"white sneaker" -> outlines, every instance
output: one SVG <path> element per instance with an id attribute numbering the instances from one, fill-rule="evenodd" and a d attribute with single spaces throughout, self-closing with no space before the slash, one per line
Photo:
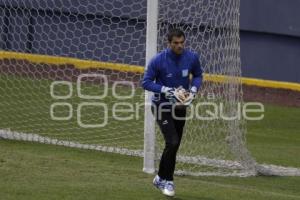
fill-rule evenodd
<path id="1" fill-rule="evenodd" d="M 162 191 L 163 194 L 167 196 L 173 197 L 175 194 L 175 187 L 173 181 L 166 181 L 165 186 L 164 184 L 164 189 Z"/>
<path id="2" fill-rule="evenodd" d="M 157 188 L 162 191 L 165 187 L 166 180 L 161 179 L 158 175 L 156 175 L 153 180 L 153 185 Z"/>

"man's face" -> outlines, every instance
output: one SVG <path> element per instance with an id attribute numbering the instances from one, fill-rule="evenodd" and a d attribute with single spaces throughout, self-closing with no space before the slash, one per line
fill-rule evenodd
<path id="1" fill-rule="evenodd" d="M 185 38 L 183 36 L 179 37 L 173 36 L 175 37 L 173 37 L 171 42 L 169 42 L 170 47 L 173 52 L 178 55 L 182 54 L 184 47 Z"/>

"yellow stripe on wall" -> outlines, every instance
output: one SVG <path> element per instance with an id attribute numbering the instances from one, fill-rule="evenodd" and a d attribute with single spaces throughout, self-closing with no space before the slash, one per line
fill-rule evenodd
<path id="1" fill-rule="evenodd" d="M 55 56 L 42 55 L 16 52 L 0 51 L 0 59 L 12 59 L 27 60 L 34 63 L 42 63 L 59 65 L 68 64 L 72 64 L 75 68 L 82 69 L 108 69 L 120 71 L 139 73 L 144 73 L 144 68 L 143 66 L 123 64 L 117 63 L 103 62 L 91 60 L 85 60 L 74 58 Z M 298 91 L 300 92 L 300 84 L 298 83 L 287 82 L 275 81 L 259 79 L 241 77 L 235 79 L 246 85 L 262 87 L 281 89 L 288 89 Z M 226 82 L 235 77 L 221 75 L 211 74 L 204 74 L 204 81 L 220 82 L 218 83 Z"/>
<path id="2" fill-rule="evenodd" d="M 257 79 L 247 78 L 243 77 L 242 80 L 243 84 L 254 86 L 266 87 L 269 88 L 286 89 L 295 90 L 300 92 L 300 84 L 298 83 L 287 82 L 279 81 L 273 81 L 269 80 Z"/>
<path id="3" fill-rule="evenodd" d="M 0 51 L 0 59 L 6 58 L 7 59 L 17 59 L 24 60 L 24 59 L 34 63 L 42 63 L 60 65 L 66 64 L 70 64 L 74 65 L 75 68 L 82 69 L 89 69 L 93 68 L 104 69 L 108 69 L 120 71 L 132 72 L 139 73 L 143 73 L 144 71 L 144 67 L 133 65 L 122 64 L 116 63 L 102 62 L 90 60 L 85 60 L 74 58 L 55 56 L 42 55 L 25 53 L 11 52 L 4 51 Z"/>
<path id="4" fill-rule="evenodd" d="M 204 80 L 215 82 L 224 83 L 222 82 L 227 82 L 231 79 L 236 79 L 236 81 L 240 81 L 241 83 L 245 85 L 262 87 L 280 89 L 288 89 L 298 91 L 300 92 L 300 84 L 298 83 L 287 82 L 279 81 L 266 80 L 262 79 L 258 79 L 242 77 L 237 78 L 228 76 L 211 74 L 204 74 Z"/>

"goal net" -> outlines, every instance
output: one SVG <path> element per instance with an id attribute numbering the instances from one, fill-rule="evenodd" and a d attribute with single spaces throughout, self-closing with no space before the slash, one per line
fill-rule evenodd
<path id="1" fill-rule="evenodd" d="M 144 155 L 144 124 L 148 123 L 148 118 L 144 116 L 144 93 L 140 85 L 146 63 L 147 1 L 95 0 L 78 1 L 68 0 L 0 0 L 0 134 L 0 138 L 39 142 L 42 143 L 97 150 L 141 157 Z M 181 147 L 178 156 L 177 173 L 195 175 L 235 175 L 240 176 L 255 175 L 258 167 L 247 151 L 245 137 L 245 125 L 243 120 L 239 120 L 234 117 L 242 100 L 241 84 L 238 78 L 241 74 L 239 55 L 239 0 L 159 0 L 157 8 L 157 41 L 153 41 L 158 52 L 166 47 L 166 34 L 170 28 L 179 27 L 186 33 L 186 47 L 201 54 L 201 63 L 205 74 L 205 80 L 195 105 L 203 103 L 198 107 L 190 108 L 189 113 L 196 115 L 187 121 Z M 212 107 L 202 102 L 214 102 L 217 106 L 222 105 L 222 116 L 212 120 L 206 120 L 211 116 L 206 111 Z M 157 130 L 156 142 L 151 143 L 156 150 L 153 159 L 158 160 L 163 147 L 163 139 Z"/>
<path id="2" fill-rule="evenodd" d="M 242 103 L 242 97 L 241 84 L 238 79 L 241 74 L 239 54 L 239 1 L 224 1 L 220 0 L 210 1 L 197 1 L 193 0 L 181 1 L 164 0 L 159 3 L 158 26 L 158 49 L 159 51 L 167 47 L 165 36 L 169 29 L 176 28 L 182 29 L 186 35 L 186 47 L 200 54 L 200 61 L 204 72 L 210 75 L 213 74 L 215 78 L 223 76 L 228 78 L 225 80 L 210 80 L 208 75 L 197 98 L 188 110 L 187 121 L 185 126 L 184 135 L 177 158 L 178 162 L 176 167 L 177 173 L 197 175 L 233 175 L 244 176 L 256 174 L 255 163 L 249 154 L 246 148 L 244 122 L 240 119 L 235 118 L 238 108 L 238 104 Z M 164 144 L 162 137 L 157 127 L 156 131 L 158 139 L 157 145 L 158 153 L 162 151 Z"/>

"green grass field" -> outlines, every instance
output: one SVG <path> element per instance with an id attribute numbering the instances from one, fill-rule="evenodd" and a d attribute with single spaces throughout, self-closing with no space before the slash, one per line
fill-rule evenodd
<path id="1" fill-rule="evenodd" d="M 142 89 L 136 90 L 133 98 L 120 101 L 112 96 L 112 90 L 111 85 L 108 89 L 108 94 L 104 99 L 90 100 L 79 98 L 76 89 L 76 82 L 72 83 L 73 92 L 70 98 L 64 99 L 56 99 L 51 96 L 50 89 L 54 80 L 42 79 L 38 79 L 9 75 L 0 75 L 0 93 L 4 94 L 0 96 L 0 110 L 2 111 L 0 117 L 0 129 L 8 129 L 15 131 L 26 133 L 33 133 L 41 135 L 41 136 L 82 143 L 83 144 L 99 144 L 107 146 L 114 145 L 120 147 L 134 149 L 143 149 L 143 107 L 135 106 L 135 102 L 143 102 Z M 107 124 L 105 127 L 93 128 L 86 128 L 78 125 L 77 110 L 79 104 L 84 102 L 93 102 L 107 104 Z M 115 102 L 124 103 L 130 103 L 134 105 L 134 109 L 138 109 L 139 115 L 138 119 L 123 121 L 112 120 L 112 107 Z M 81 108 L 81 123 L 89 125 L 101 124 L 105 122 L 105 111 L 103 107 L 97 106 L 86 106 Z M 51 117 L 50 108 L 55 103 L 67 103 L 72 106 L 71 112 L 72 116 L 69 120 L 55 120 Z M 104 93 L 104 89 L 98 85 L 94 84 L 88 84 L 82 83 L 81 88 L 82 94 L 95 95 L 100 95 Z M 53 116 L 57 118 L 68 117 L 70 109 L 66 106 L 56 106 L 53 110 Z M 69 91 L 67 86 L 62 84 L 57 84 L 54 88 L 54 95 L 59 96 L 64 96 L 68 95 Z M 128 89 L 116 88 L 117 95 L 129 95 Z M 121 117 L 127 114 L 121 113 L 115 115 Z M 118 108 L 122 108 L 122 104 Z"/>
<path id="2" fill-rule="evenodd" d="M 166 199 L 151 184 L 153 176 L 142 173 L 142 158 L 123 156 L 114 154 L 27 142 L 11 141 L 0 139 L 0 199 L 99 199 L 103 200 Z M 121 122 L 111 120 L 107 127 L 100 129 L 87 129 L 79 127 L 76 120 L 76 112 L 71 120 L 63 121 L 51 120 L 49 108 L 53 102 L 69 102 L 75 107 L 82 101 L 74 94 L 68 100 L 61 100 L 53 99 L 50 95 L 50 80 L 36 80 L 26 77 L 20 77 L 0 75 L 0 89 L 3 95 L 0 96 L 0 129 L 10 129 L 14 131 L 29 133 L 37 133 L 43 136 L 73 141 L 77 141 L 81 143 L 110 145 L 134 149 L 143 149 L 143 129 L 142 112 L 139 120 Z M 182 200 L 198 200 L 228 199 L 232 200 L 245 199 L 300 199 L 300 177 L 252 177 L 248 178 L 196 177 L 176 177 L 177 195 L 175 199 Z M 282 107 L 271 105 L 265 105 L 265 118 L 260 121 L 252 121 L 247 123 L 247 146 L 255 159 L 260 163 L 274 164 L 283 166 L 300 168 L 300 125 L 299 120 L 300 108 Z M 221 135 L 219 135 L 220 143 L 211 141 L 208 136 L 197 135 L 200 142 L 182 144 L 183 148 L 193 149 L 196 145 L 200 146 L 198 154 L 201 150 L 201 143 L 205 151 L 212 150 L 212 156 L 224 150 Z M 84 123 L 96 123 L 102 120 L 97 109 L 85 109 L 82 114 L 88 119 Z M 97 94 L 101 92 L 101 88 L 90 85 L 86 85 L 84 92 L 90 94 Z M 54 111 L 57 116 L 67 116 L 68 110 L 62 107 Z M 126 101 L 137 102 L 143 100 L 141 91 L 138 91 L 134 98 Z M 57 87 L 57 95 L 67 95 L 66 88 Z M 117 101 L 109 97 L 103 101 L 109 105 Z M 190 135 L 190 141 L 196 140 L 196 135 Z M 218 128 L 221 130 L 225 125 L 221 124 Z"/>
<path id="3" fill-rule="evenodd" d="M 41 136 L 60 140 L 76 142 L 83 144 L 94 144 L 109 147 L 113 147 L 124 148 L 132 150 L 143 150 L 144 106 L 142 105 L 144 101 L 143 89 L 137 87 L 133 98 L 121 100 L 113 97 L 111 83 L 108 88 L 108 94 L 104 99 L 89 100 L 81 98 L 78 96 L 76 81 L 69 82 L 73 89 L 71 94 L 66 84 L 59 83 L 53 86 L 54 80 L 45 78 L 33 78 L 28 71 L 28 76 L 23 76 L 11 74 L 7 75 L 0 75 L 0 92 L 4 91 L 0 98 L 0 109 L 2 112 L 0 116 L 0 129 L 8 129 L 12 131 L 37 134 Z M 229 134 L 227 130 L 230 122 L 220 119 L 218 120 L 206 121 L 202 123 L 197 120 L 188 120 L 186 127 L 190 130 L 181 145 L 180 154 L 188 156 L 204 155 L 209 158 L 230 159 L 234 160 L 235 156 L 231 152 L 224 138 Z M 132 113 L 133 119 L 125 121 L 117 120 L 113 116 L 113 106 L 117 103 L 130 103 L 135 113 Z M 82 107 L 80 120 L 85 124 L 98 124 L 104 122 L 104 113 L 108 113 L 106 118 L 108 122 L 106 126 L 97 128 L 86 128 L 79 125 L 78 120 L 78 108 L 80 104 L 85 102 L 104 103 L 107 107 L 107 112 L 101 107 L 96 106 Z M 81 93 L 91 95 L 100 95 L 104 93 L 104 87 L 99 84 L 93 84 L 82 81 L 81 88 Z M 57 105 L 53 110 L 53 116 L 58 117 L 66 117 L 72 114 L 69 120 L 54 120 L 51 116 L 50 108 L 57 103 L 65 103 L 73 107 L 69 110 L 68 106 Z M 132 92 L 127 87 L 117 88 L 117 94 L 127 95 Z M 55 96 L 66 96 L 70 93 L 70 97 L 65 99 L 57 99 L 51 96 L 51 84 Z M 129 113 L 117 113 L 118 116 L 125 116 Z M 158 134 L 159 141 L 163 141 L 160 133 Z M 190 166 L 197 171 L 199 167 Z"/>
<path id="4" fill-rule="evenodd" d="M 142 159 L 106 153 L 101 153 L 93 151 L 73 149 L 41 144 L 12 141 L 0 140 L 0 175 L 1 179 L 0 184 L 0 199 L 72 199 L 134 200 L 167 199 L 154 188 L 151 183 L 153 176 L 145 174 L 141 172 L 142 164 Z M 262 177 L 240 178 L 200 177 L 176 177 L 177 195 L 175 199 L 196 200 L 226 199 L 230 200 L 245 199 L 300 199 L 300 193 L 299 189 L 300 181 L 300 177 Z"/>
<path id="5" fill-rule="evenodd" d="M 300 108 L 290 107 L 283 107 L 271 105 L 265 105 L 265 116 L 263 120 L 259 121 L 248 122 L 247 127 L 248 131 L 247 138 L 248 146 L 251 152 L 254 156 L 258 162 L 263 163 L 261 162 L 276 164 L 276 165 L 291 166 L 300 168 L 300 125 L 299 121 L 300 113 Z"/>
<path id="6" fill-rule="evenodd" d="M 0 199 L 79 199 L 128 200 L 167 199 L 150 184 L 153 176 L 142 173 L 142 159 L 114 154 L 93 151 L 68 148 L 50 145 L 16 141 L 0 140 Z M 246 199 L 263 199 L 300 199 L 300 177 L 252 177 L 248 178 L 222 177 L 176 177 L 177 194 L 175 199 L 182 200 L 202 200 L 225 199 L 231 200 Z M 266 106 L 265 118 L 261 122 L 248 122 L 248 146 L 257 161 L 288 166 L 300 167 L 300 125 L 297 119 L 300 115 L 300 109 L 274 106 Z"/>

